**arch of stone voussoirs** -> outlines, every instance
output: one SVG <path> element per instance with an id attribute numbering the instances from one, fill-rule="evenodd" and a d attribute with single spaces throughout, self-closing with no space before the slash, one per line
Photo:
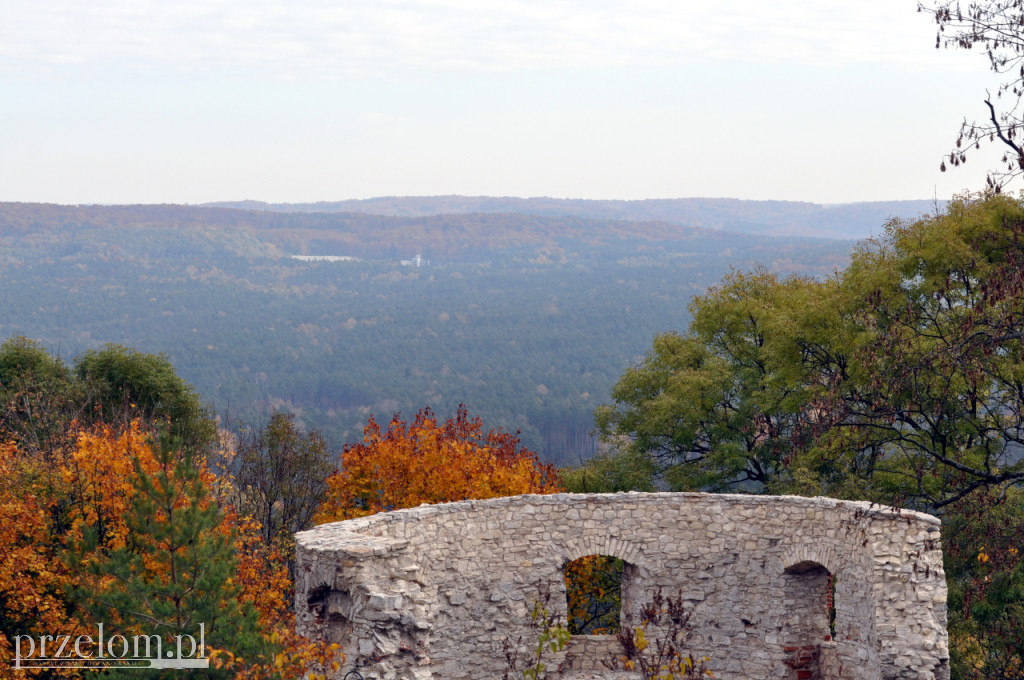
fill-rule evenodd
<path id="1" fill-rule="evenodd" d="M 845 569 L 841 556 L 836 554 L 836 550 L 825 543 L 813 541 L 787 545 L 778 563 L 784 573 L 799 565 L 808 563 L 820 565 L 825 568 L 836 577 L 841 577 Z"/>
<path id="2" fill-rule="evenodd" d="M 531 623 L 532 605 L 549 592 L 551 611 L 565 617 L 563 565 L 586 555 L 611 555 L 631 565 L 629 588 L 631 608 L 660 590 L 670 595 L 680 592 L 692 614 L 687 648 L 697 657 L 708 656 L 716 678 L 727 680 L 755 677 L 776 680 L 817 677 L 827 680 L 945 680 L 949 677 L 945 602 L 946 590 L 936 517 L 836 499 L 685 493 L 531 495 L 419 507 L 319 526 L 296 535 L 296 611 L 299 631 L 340 643 L 347 659 L 336 678 L 356 669 L 366 680 L 470 680 L 502 676 L 506 668 L 505 648 L 520 648 L 528 657 L 538 635 Z M 615 639 L 580 639 L 547 660 L 548 667 L 599 668 Z M 820 565 L 838 578 L 836 640 L 832 640 L 821 614 L 828 592 L 821 575 L 798 566 Z"/>
<path id="3" fill-rule="evenodd" d="M 605 535 L 601 536 L 584 537 L 574 536 L 563 543 L 553 544 L 552 549 L 553 559 L 561 565 L 571 562 L 583 557 L 594 555 L 617 557 L 634 566 L 646 568 L 647 564 L 640 546 L 625 539 Z"/>

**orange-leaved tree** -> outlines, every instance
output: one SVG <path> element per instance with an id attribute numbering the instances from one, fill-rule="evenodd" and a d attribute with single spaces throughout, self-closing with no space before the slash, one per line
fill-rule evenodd
<path id="1" fill-rule="evenodd" d="M 94 633 L 99 622 L 121 634 L 192 632 L 202 623 L 214 667 L 208 676 L 244 680 L 320 678 L 344 659 L 330 642 L 305 640 L 295 633 L 290 598 L 293 591 L 286 552 L 261 540 L 261 526 L 237 505 L 237 484 L 227 467 L 218 472 L 209 462 L 227 455 L 215 450 L 215 425 L 193 391 L 165 359 L 114 346 L 86 354 L 73 371 L 35 342 L 16 337 L 0 345 L 0 544 L 0 679 L 28 676 L 79 678 L 84 673 L 73 668 L 25 671 L 12 669 L 8 662 L 21 646 L 25 655 L 42 653 L 40 637 Z M 105 673 L 116 678 L 122 671 L 110 668 Z"/>
<path id="2" fill-rule="evenodd" d="M 535 453 L 520 447 L 516 435 L 493 430 L 484 435 L 480 418 L 470 418 L 465 407 L 461 405 L 455 418 L 440 424 L 429 408 L 421 410 L 409 425 L 396 414 L 384 432 L 372 417 L 365 428 L 363 442 L 346 447 L 342 454 L 341 469 L 328 478 L 326 497 L 314 519 L 318 523 L 348 519 L 422 504 L 489 498 L 527 493 L 556 493 L 564 490 L 554 467 L 540 462 Z M 594 555 L 581 558 L 568 564 L 565 571 L 569 622 L 575 633 L 617 633 L 623 562 L 614 558 Z"/>
<path id="3" fill-rule="evenodd" d="M 39 462 L 23 455 L 13 443 L 0 444 L 0 582 L 0 660 L 0 680 L 24 675 L 25 671 L 14 671 L 10 665 L 16 654 L 23 657 L 31 653 L 28 649 L 20 649 L 19 635 L 38 639 L 40 635 L 73 635 L 77 633 L 78 621 L 70 614 L 62 592 L 72 584 L 73 577 L 65 567 L 51 539 L 50 500 L 43 467 Z M 51 674 L 60 677 L 77 676 L 77 671 L 70 669 L 54 669 Z"/>
<path id="4" fill-rule="evenodd" d="M 63 540 L 74 545 L 91 538 L 93 553 L 83 556 L 86 561 L 98 559 L 99 554 L 123 547 L 128 542 L 130 530 L 126 518 L 136 494 L 136 466 L 150 475 L 156 471 L 157 463 L 149 442 L 149 435 L 139 420 L 133 420 L 122 430 L 103 424 L 77 433 L 72 449 L 61 463 L 63 490 L 60 506 L 62 510 L 61 524 L 66 525 Z"/>
<path id="5" fill-rule="evenodd" d="M 14 443 L 0 444 L 0 569 L 0 659 L 11 660 L 19 649 L 23 658 L 39 652 L 40 636 L 94 634 L 99 621 L 121 634 L 165 633 L 177 625 L 190 634 L 202 622 L 214 667 L 209 676 L 242 680 L 293 680 L 323 677 L 343 661 L 336 644 L 305 639 L 295 634 L 287 556 L 262 541 L 259 523 L 240 517 L 212 491 L 225 480 L 216 480 L 201 454 L 189 456 L 159 440 L 148 424 L 136 419 L 118 428 L 103 424 L 65 434 L 70 448 L 54 451 L 24 450 Z M 83 673 L 72 668 L 43 673 L 53 677 L 78 678 Z M 0 662 L 0 680 L 26 675 Z M 106 671 L 117 678 L 121 671 Z"/>
<path id="6" fill-rule="evenodd" d="M 231 670 L 234 680 L 325 680 L 329 673 L 338 671 L 345 658 L 338 644 L 323 640 L 310 640 L 296 633 L 294 612 L 291 597 L 294 587 L 289 571 L 289 558 L 279 541 L 267 542 L 261 523 L 250 517 L 237 517 L 234 508 L 228 507 L 228 522 L 234 531 L 238 562 L 236 576 L 242 602 L 255 608 L 264 637 L 277 651 L 268 663 L 253 663 L 238 659 L 236 655 L 226 650 L 213 660 L 214 666 Z"/>
<path id="7" fill-rule="evenodd" d="M 428 407 L 420 411 L 409 425 L 397 413 L 384 432 L 372 417 L 365 428 L 363 442 L 345 447 L 341 457 L 341 468 L 329 477 L 326 497 L 314 519 L 318 523 L 348 519 L 423 504 L 498 497 L 530 493 L 553 493 L 563 490 L 554 466 L 540 462 L 535 453 L 519 446 L 517 435 L 494 430 L 484 433 L 480 417 L 470 418 L 467 409 L 460 405 L 456 416 L 441 424 Z"/>

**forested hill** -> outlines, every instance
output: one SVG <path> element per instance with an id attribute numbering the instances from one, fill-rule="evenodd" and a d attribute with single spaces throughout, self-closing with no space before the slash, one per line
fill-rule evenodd
<path id="1" fill-rule="evenodd" d="M 20 246 L 47 243 L 49 238 L 66 242 L 69 252 L 79 247 L 91 248 L 108 240 L 115 248 L 141 254 L 150 246 L 161 252 L 177 243 L 187 251 L 191 237 L 209 241 L 190 245 L 206 252 L 212 248 L 226 248 L 240 254 L 272 253 L 302 255 L 310 254 L 348 256 L 370 259 L 402 259 L 418 252 L 436 262 L 481 262 L 497 256 L 516 259 L 554 258 L 560 261 L 618 259 L 625 255 L 665 256 L 682 252 L 741 249 L 747 257 L 763 258 L 765 265 L 805 247 L 801 240 L 755 237 L 662 221 L 633 222 L 620 220 L 510 213 L 476 213 L 399 217 L 358 213 L 293 213 L 170 205 L 106 206 L 67 206 L 11 203 L 0 204 L 0 238 L 17 239 Z M 827 273 L 837 264 L 836 260 L 815 262 L 803 257 L 804 263 Z M 263 248 L 251 242 L 254 237 Z"/>
<path id="2" fill-rule="evenodd" d="M 495 197 L 434 196 L 430 197 L 386 197 L 328 202 L 285 204 L 271 204 L 254 201 L 229 202 L 210 204 L 223 207 L 280 212 L 357 212 L 370 214 L 414 217 L 447 214 L 487 213 L 516 213 L 549 216 L 571 216 L 605 220 L 652 221 L 671 222 L 712 229 L 777 236 L 806 236 L 822 238 L 860 239 L 879 234 L 882 226 L 892 217 L 911 218 L 934 212 L 945 203 L 928 200 L 913 200 L 854 203 L 831 205 L 789 201 L 762 201 L 716 198 L 690 198 L 634 200 L 601 200 Z"/>
<path id="3" fill-rule="evenodd" d="M 184 206 L 72 206 L 0 204 L 0 339 L 23 334 L 68 357 L 113 341 L 148 353 L 165 352 L 180 373 L 220 412 L 252 422 L 278 408 L 296 414 L 301 426 L 321 428 L 335 447 L 358 439 L 369 415 L 385 421 L 396 410 L 410 417 L 424 405 L 447 417 L 463 402 L 488 425 L 522 431 L 524 442 L 550 461 L 576 461 L 592 452 L 593 409 L 608 400 L 610 387 L 627 366 L 643 357 L 656 333 L 687 327 L 689 299 L 717 282 L 728 269 L 761 266 L 786 274 L 828 275 L 847 263 L 852 242 L 743 235 L 665 222 L 634 222 L 566 216 L 481 213 L 396 218 L 355 213 L 285 213 Z M 291 255 L 345 255 L 359 260 L 301 261 Z M 422 265 L 408 264 L 420 252 Z"/>

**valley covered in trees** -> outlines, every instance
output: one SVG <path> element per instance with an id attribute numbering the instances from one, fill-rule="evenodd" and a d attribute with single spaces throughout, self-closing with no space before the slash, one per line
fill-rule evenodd
<path id="1" fill-rule="evenodd" d="M 214 409 L 229 420 L 256 422 L 277 410 L 292 413 L 301 427 L 320 430 L 333 447 L 357 439 L 369 415 L 386 424 L 397 411 L 410 416 L 426 405 L 442 416 L 453 415 L 462 403 L 492 426 L 520 432 L 525 444 L 559 465 L 579 462 L 594 453 L 593 412 L 622 370 L 641 357 L 654 335 L 688 324 L 686 302 L 733 267 L 751 267 L 756 261 L 778 273 L 826 276 L 847 262 L 851 242 L 743 235 L 667 222 L 633 222 L 532 214 L 463 214 L 395 218 L 355 213 L 287 213 L 179 206 L 67 206 L 0 204 L 0 337 L 26 336 L 68 360 L 110 342 L 165 356 Z M 339 261 L 301 261 L 290 255 L 326 255 L 358 259 Z M 421 266 L 401 263 L 421 254 Z"/>

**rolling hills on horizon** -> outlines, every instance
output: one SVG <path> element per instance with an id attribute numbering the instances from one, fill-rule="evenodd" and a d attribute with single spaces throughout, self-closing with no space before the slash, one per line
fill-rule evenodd
<path id="1" fill-rule="evenodd" d="M 618 200 L 496 197 L 451 195 L 416 197 L 383 197 L 307 203 L 266 203 L 257 201 L 220 202 L 204 204 L 208 206 L 278 212 L 325 213 L 352 212 L 401 217 L 422 217 L 449 214 L 487 213 L 511 213 L 615 220 L 672 222 L 709 229 L 777 236 L 799 236 L 835 239 L 860 239 L 879 234 L 881 227 L 892 217 L 912 219 L 942 207 L 945 201 L 915 200 L 818 204 L 809 202 L 750 200 L 726 198 L 697 198 Z"/>

